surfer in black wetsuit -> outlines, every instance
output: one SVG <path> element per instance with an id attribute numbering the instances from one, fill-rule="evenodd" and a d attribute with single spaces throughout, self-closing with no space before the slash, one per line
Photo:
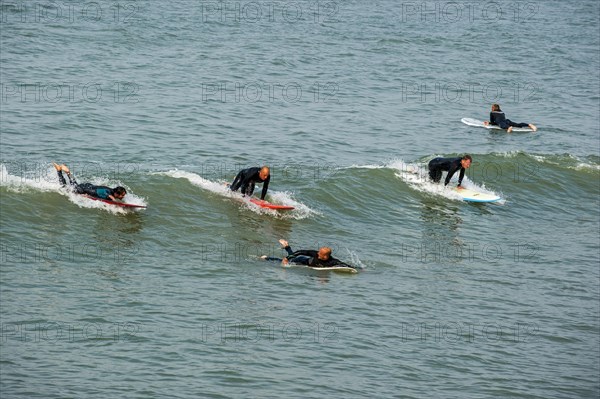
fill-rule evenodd
<path id="1" fill-rule="evenodd" d="M 250 196 L 254 193 L 255 183 L 263 183 L 263 186 L 261 196 L 261 200 L 264 200 L 267 193 L 270 180 L 270 169 L 266 166 L 261 167 L 255 167 L 244 169 L 239 172 L 230 186 L 230 190 L 235 191 L 239 189 L 243 196 Z"/>
<path id="2" fill-rule="evenodd" d="M 449 158 L 435 158 L 430 161 L 428 165 L 430 178 L 436 183 L 440 181 L 442 175 L 442 171 L 448 171 L 444 184 L 446 186 L 456 171 L 460 170 L 458 182 L 458 187 L 460 187 L 466 170 L 470 167 L 473 158 L 469 155 L 464 155 L 463 157 Z"/>
<path id="3" fill-rule="evenodd" d="M 328 247 L 321 247 L 318 251 L 314 250 L 303 250 L 293 251 L 286 240 L 280 238 L 279 242 L 289 255 L 283 259 L 272 257 L 262 256 L 261 258 L 265 260 L 276 261 L 281 261 L 285 266 L 289 263 L 301 264 L 312 267 L 332 267 L 337 266 L 355 268 L 355 267 L 345 263 L 331 256 L 332 249 Z"/>
<path id="4" fill-rule="evenodd" d="M 71 174 L 69 169 L 65 164 L 60 165 L 53 163 L 54 167 L 56 168 L 59 180 L 62 186 L 66 186 L 67 184 L 63 174 L 64 171 L 69 179 L 70 186 L 72 186 L 78 194 L 85 194 L 97 198 L 114 201 L 117 200 L 121 200 L 126 196 L 126 191 L 124 187 L 118 186 L 112 189 L 105 186 L 97 186 L 90 183 L 77 183 L 75 179 Z"/>
<path id="5" fill-rule="evenodd" d="M 500 108 L 499 104 L 492 104 L 492 110 L 490 113 L 490 121 L 484 121 L 484 125 L 496 125 L 503 129 L 506 129 L 508 133 L 512 133 L 513 127 L 523 128 L 521 127 L 527 127 L 531 128 L 534 132 L 537 131 L 537 127 L 535 125 L 526 123 L 517 123 L 513 122 L 505 117 L 505 115 Z"/>

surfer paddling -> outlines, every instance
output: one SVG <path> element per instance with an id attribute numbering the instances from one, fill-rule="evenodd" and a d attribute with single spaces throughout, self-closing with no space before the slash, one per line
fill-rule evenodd
<path id="1" fill-rule="evenodd" d="M 506 129 L 508 133 L 511 133 L 514 127 L 520 128 L 527 127 L 531 128 L 534 132 L 537 131 L 537 127 L 535 125 L 527 123 L 516 123 L 506 118 L 504 112 L 500 108 L 499 104 L 492 104 L 490 115 L 490 121 L 484 121 L 484 125 L 496 125 L 503 129 Z"/>
<path id="2" fill-rule="evenodd" d="M 255 167 L 244 169 L 239 172 L 230 186 L 230 191 L 236 191 L 239 189 L 243 196 L 250 196 L 254 193 L 255 183 L 263 183 L 263 186 L 260 199 L 264 200 L 267 193 L 270 180 L 270 170 L 268 166 L 264 166 L 260 167 Z"/>
<path id="3" fill-rule="evenodd" d="M 462 188 L 461 185 L 465 172 L 470 166 L 473 158 L 467 154 L 462 157 L 450 158 L 443 158 L 439 157 L 431 160 L 428 165 L 430 178 L 436 183 L 440 181 L 443 171 L 448 171 L 444 184 L 446 186 L 457 171 L 460 170 L 457 188 Z"/>
<path id="4" fill-rule="evenodd" d="M 284 266 L 290 263 L 306 265 L 306 266 L 322 268 L 340 266 L 354 268 L 354 267 L 343 262 L 331 256 L 332 251 L 330 247 L 321 247 L 318 251 L 314 250 L 303 250 L 293 251 L 287 241 L 281 238 L 279 242 L 286 251 L 288 255 L 284 259 L 263 255 L 261 258 L 265 260 L 274 261 L 281 261 Z"/>
<path id="5" fill-rule="evenodd" d="M 61 185 L 65 187 L 68 186 L 62 172 L 66 173 L 71 187 L 79 194 L 85 194 L 97 198 L 114 201 L 123 199 L 127 193 L 124 187 L 118 186 L 114 188 L 110 188 L 105 186 L 99 186 L 88 183 L 77 183 L 77 182 L 70 172 L 69 168 L 65 164 L 60 165 L 53 163 L 54 166 L 57 171 L 58 177 Z"/>

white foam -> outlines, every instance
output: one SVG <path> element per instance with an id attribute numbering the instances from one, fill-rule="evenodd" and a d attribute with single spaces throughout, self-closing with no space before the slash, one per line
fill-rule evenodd
<path id="1" fill-rule="evenodd" d="M 366 269 L 366 265 L 363 264 L 359 258 L 357 253 L 346 248 L 346 250 L 348 254 L 350 260 L 346 262 L 354 266 L 358 269 Z"/>

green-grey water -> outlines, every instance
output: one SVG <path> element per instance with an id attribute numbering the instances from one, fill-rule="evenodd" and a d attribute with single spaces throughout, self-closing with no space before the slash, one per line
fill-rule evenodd
<path id="1" fill-rule="evenodd" d="M 472 2 L 381 2 L 250 2 L 153 1 L 109 2 L 0 2 L 1 143 L 0 394 L 1 398 L 164 398 L 332 397 L 481 398 L 594 398 L 599 395 L 600 229 L 600 91 L 599 3 L 595 1 Z M 422 178 L 427 161 L 436 156 L 456 156 L 469 152 L 475 159 L 464 184 L 503 196 L 501 204 L 467 204 Z M 264 164 L 272 166 L 269 199 L 297 207 L 287 214 L 258 210 L 228 196 L 222 182 L 231 181 L 240 168 Z M 67 163 L 80 181 L 126 186 L 129 201 L 148 207 L 131 213 L 87 200 L 60 189 L 51 161 Z M 277 239 L 287 238 L 295 249 L 331 246 L 335 256 L 360 268 L 358 274 L 336 274 L 260 261 L 259 255 L 282 256 Z M 463 116 L 486 120 L 492 102 L 498 102 L 511 120 L 536 123 L 538 133 L 495 133 L 461 124 Z"/>

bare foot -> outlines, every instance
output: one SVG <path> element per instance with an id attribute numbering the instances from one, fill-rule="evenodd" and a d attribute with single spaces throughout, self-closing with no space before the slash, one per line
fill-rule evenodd
<path id="1" fill-rule="evenodd" d="M 537 131 L 537 127 L 535 125 L 531 124 L 527 125 L 534 131 L 532 132 L 536 132 Z"/>
<path id="2" fill-rule="evenodd" d="M 68 167 L 64 164 L 62 164 L 61 167 L 62 171 L 67 172 L 65 173 L 70 174 L 70 171 Z"/>
<path id="3" fill-rule="evenodd" d="M 54 163 L 52 163 L 55 168 L 57 171 L 61 171 L 62 170 L 60 165 L 57 165 L 59 164 L 52 162 Z"/>
<path id="4" fill-rule="evenodd" d="M 288 241 L 284 240 L 285 239 L 280 239 L 279 242 L 282 246 L 284 248 L 288 246 L 289 246 L 289 245 Z"/>
<path id="5" fill-rule="evenodd" d="M 260 259 L 265 260 L 267 259 L 267 255 L 264 255 L 260 256 Z"/>
<path id="6" fill-rule="evenodd" d="M 507 130 L 508 133 L 512 133 L 513 129 L 513 128 L 511 125 Z"/>

